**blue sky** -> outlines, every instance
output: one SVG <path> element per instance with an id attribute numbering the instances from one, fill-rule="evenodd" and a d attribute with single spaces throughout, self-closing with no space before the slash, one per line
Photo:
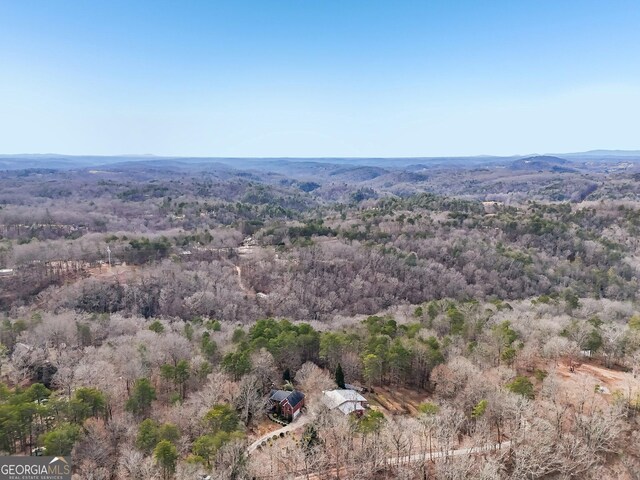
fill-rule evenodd
<path id="1" fill-rule="evenodd" d="M 426 1 L 331 0 L 135 1 L 61 1 L 0 0 L 0 149 L 1 153 L 134 154 L 229 156 L 419 156 L 561 152 L 604 148 L 640 150 L 640 2 L 610 0 Z"/>

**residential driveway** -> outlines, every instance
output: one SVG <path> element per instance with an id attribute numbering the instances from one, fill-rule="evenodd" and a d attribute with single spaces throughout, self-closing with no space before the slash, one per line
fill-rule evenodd
<path id="1" fill-rule="evenodd" d="M 247 452 L 250 456 L 262 442 L 267 440 L 275 435 L 279 435 L 280 433 L 284 433 L 296 430 L 302 427 L 312 419 L 312 415 L 307 414 L 309 413 L 303 413 L 298 418 L 289 424 L 277 430 L 268 433 L 259 438 L 255 441 L 248 447 Z"/>

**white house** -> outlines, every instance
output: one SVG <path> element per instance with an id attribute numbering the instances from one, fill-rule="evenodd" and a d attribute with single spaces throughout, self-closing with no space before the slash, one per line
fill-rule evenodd
<path id="1" fill-rule="evenodd" d="M 337 390 L 323 391 L 322 401 L 328 408 L 333 410 L 335 409 L 339 410 L 346 415 L 351 414 L 362 415 L 368 405 L 366 398 L 354 390 L 338 389 Z"/>

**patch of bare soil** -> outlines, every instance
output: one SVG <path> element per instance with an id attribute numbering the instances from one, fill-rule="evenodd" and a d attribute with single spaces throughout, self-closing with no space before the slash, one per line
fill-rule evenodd
<path id="1" fill-rule="evenodd" d="M 572 370 L 569 362 L 563 362 L 555 367 L 557 375 L 561 380 L 561 391 L 577 403 L 583 400 L 585 395 L 596 392 L 604 401 L 610 402 L 613 394 L 617 393 L 631 397 L 640 394 L 640 379 L 636 378 L 630 373 L 607 368 L 590 361 L 585 363 L 575 364 Z"/>

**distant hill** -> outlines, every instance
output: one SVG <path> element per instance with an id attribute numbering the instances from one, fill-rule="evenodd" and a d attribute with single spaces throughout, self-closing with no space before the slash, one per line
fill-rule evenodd
<path id="1" fill-rule="evenodd" d="M 542 171 L 565 172 L 573 172 L 577 171 L 575 168 L 571 168 L 573 163 L 565 159 L 555 156 L 541 155 L 539 156 L 532 156 L 513 161 L 510 165 L 511 169 L 518 170 Z"/>
<path id="2" fill-rule="evenodd" d="M 330 176 L 339 178 L 346 181 L 354 181 L 358 182 L 371 180 L 387 173 L 387 170 L 378 167 L 358 166 L 356 167 L 349 167 L 341 168 L 332 172 Z"/>

